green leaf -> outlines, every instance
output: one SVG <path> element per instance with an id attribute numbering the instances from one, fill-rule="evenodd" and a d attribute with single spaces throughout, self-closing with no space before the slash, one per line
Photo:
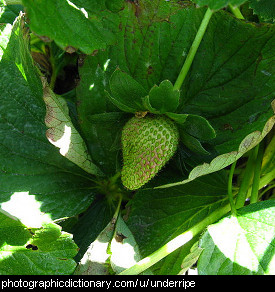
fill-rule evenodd
<path id="1" fill-rule="evenodd" d="M 71 161 L 87 172 L 94 175 L 102 176 L 102 173 L 98 167 L 92 162 L 87 149 L 86 145 L 84 141 L 78 132 L 73 125 L 70 118 L 69 114 L 69 110 L 66 101 L 60 97 L 56 96 L 46 83 L 44 80 L 43 85 L 44 89 L 43 98 L 45 102 L 47 111 L 46 112 L 45 123 L 48 128 L 46 135 L 49 141 L 54 145 L 60 149 L 60 154 L 64 156 Z"/>
<path id="2" fill-rule="evenodd" d="M 183 125 L 185 123 L 188 116 L 188 114 L 184 114 L 170 113 L 166 113 L 167 116 L 172 119 L 177 123 L 181 125 Z"/>
<path id="3" fill-rule="evenodd" d="M 35 229 L 29 229 L 19 221 L 12 219 L 0 212 L 0 236 L 1 240 L 0 249 L 0 275 L 57 275 L 72 274 L 76 266 L 76 264 L 73 258 L 77 253 L 77 247 L 72 239 L 72 235 L 61 231 L 61 227 L 53 223 L 44 224 L 41 228 Z"/>
<path id="4" fill-rule="evenodd" d="M 274 21 L 275 19 L 275 2 L 272 0 L 249 0 L 249 6 L 255 11 L 253 12 L 264 19 L 264 20 L 269 21 Z"/>
<path id="5" fill-rule="evenodd" d="M 186 104 L 183 109 L 187 112 L 205 117 L 215 129 L 217 136 L 210 142 L 219 154 L 227 153 L 237 150 L 243 139 L 253 132 L 258 131 L 262 132 L 267 122 L 274 114 L 271 105 L 273 99 L 274 85 L 273 67 L 272 43 L 274 39 L 274 27 L 269 25 L 258 27 L 247 24 L 234 18 L 229 18 L 220 11 L 213 15 L 204 39 L 194 61 L 190 74 L 186 78 L 183 90 L 186 95 Z M 215 43 L 211 45 L 212 37 L 215 37 Z M 251 50 L 252 43 L 257 45 Z M 199 61 L 204 59 L 204 65 Z"/>
<path id="6" fill-rule="evenodd" d="M 213 10 L 218 10 L 230 4 L 234 6 L 238 6 L 245 2 L 247 0 L 191 0 L 200 6 L 204 6 L 206 5 Z"/>
<path id="7" fill-rule="evenodd" d="M 16 17 L 19 15 L 20 11 L 23 11 L 23 6 L 21 5 L 6 5 L 2 4 L 2 1 L 0 1 L 0 23 L 10 23 L 12 24 Z"/>
<path id="8" fill-rule="evenodd" d="M 196 115 L 190 114 L 189 114 L 188 114 L 166 113 L 166 115 L 172 119 L 177 123 L 178 123 L 183 130 L 190 135 L 201 140 L 207 141 L 212 139 L 215 138 L 216 134 L 214 129 L 210 124 L 204 117 Z"/>
<path id="9" fill-rule="evenodd" d="M 143 105 L 146 110 L 152 113 L 157 114 L 159 113 L 159 111 L 152 107 L 151 103 L 150 102 L 149 95 L 148 95 L 144 97 L 143 96 L 142 101 Z"/>
<path id="10" fill-rule="evenodd" d="M 102 7 L 95 7 L 94 13 L 88 13 L 85 9 L 86 5 L 78 7 L 73 2 L 61 0 L 41 0 L 37 1 L 23 0 L 23 4 L 26 8 L 28 16 L 30 20 L 30 27 L 36 34 L 47 37 L 53 40 L 62 48 L 66 50 L 68 46 L 80 49 L 83 53 L 90 54 L 95 50 L 106 48 L 106 44 L 113 42 L 114 38 L 108 29 L 104 27 L 106 25 L 106 21 L 95 12 Z"/>
<path id="11" fill-rule="evenodd" d="M 189 114 L 186 119 L 186 120 L 182 126 L 183 129 L 189 134 L 200 140 L 208 141 L 216 137 L 216 134 L 214 129 L 211 125 L 206 119 L 201 116 Z"/>
<path id="12" fill-rule="evenodd" d="M 79 247 L 79 251 L 75 259 L 76 261 L 80 261 L 83 256 L 87 250 L 91 242 L 95 241 L 97 237 L 100 233 L 106 226 L 111 220 L 113 216 L 113 210 L 108 203 L 105 197 L 95 201 L 91 206 L 82 216 L 78 218 L 77 223 L 68 231 L 74 235 L 74 240 Z"/>
<path id="13" fill-rule="evenodd" d="M 124 103 L 119 100 L 119 98 L 115 98 L 106 91 L 105 94 L 106 92 L 106 97 L 108 97 L 108 98 L 116 107 L 122 111 L 130 113 L 135 113 L 137 110 L 133 107 L 128 106 L 126 102 Z"/>
<path id="14" fill-rule="evenodd" d="M 115 174 L 118 170 L 118 152 L 117 143 L 119 140 L 122 127 L 125 123 L 128 116 L 126 113 L 121 113 L 121 115 L 117 115 L 117 119 L 107 118 L 114 112 L 118 112 L 118 108 L 107 98 L 106 93 L 109 89 L 109 80 L 116 67 L 112 62 L 107 52 L 103 52 L 93 56 L 87 56 L 79 68 L 80 82 L 76 90 L 77 100 L 77 110 L 80 128 L 86 140 L 89 151 L 93 161 L 97 164 L 104 173 L 111 176 Z M 94 120 L 96 116 L 92 117 L 94 115 L 100 115 L 98 119 L 104 119 L 104 122 L 100 123 Z"/>
<path id="15" fill-rule="evenodd" d="M 141 258 L 139 251 L 138 246 L 131 232 L 126 224 L 120 215 L 119 215 L 116 223 L 114 236 L 110 244 L 110 250 L 111 254 L 110 261 L 111 266 L 114 272 L 117 274 L 137 263 Z M 146 271 L 146 274 L 151 273 L 148 271 Z"/>
<path id="16" fill-rule="evenodd" d="M 143 257 L 147 256 L 155 251 L 169 241 L 190 228 L 210 215 L 214 211 L 225 205 L 227 201 L 227 179 L 225 172 L 221 171 L 216 173 L 202 177 L 183 185 L 164 189 L 154 189 L 148 188 L 137 192 L 129 205 L 130 209 L 130 213 L 129 218 L 126 222 L 132 233 L 139 247 L 140 252 Z M 181 269 L 180 266 L 183 259 L 182 257 L 178 264 L 178 273 Z M 189 253 L 190 245 L 187 249 Z M 166 264 L 162 262 L 162 265 Z"/>
<path id="17" fill-rule="evenodd" d="M 182 270 L 181 270 L 179 274 L 182 275 L 184 275 L 188 270 L 191 267 L 196 263 L 200 255 L 203 250 L 201 247 L 200 248 L 197 241 L 192 247 L 190 250 L 190 252 L 184 259 L 181 265 Z"/>
<path id="18" fill-rule="evenodd" d="M 110 256 L 108 249 L 110 243 L 112 239 L 114 232 L 115 224 L 112 219 L 98 236 L 95 241 L 92 242 L 85 253 L 78 265 L 75 271 L 75 275 L 109 275 L 108 266 L 108 260 Z"/>
<path id="19" fill-rule="evenodd" d="M 111 112 L 107 113 L 103 113 L 95 114 L 91 115 L 88 117 L 91 123 L 98 123 L 100 124 L 105 123 L 116 122 L 121 119 L 124 115 L 124 113 L 120 112 Z"/>
<path id="20" fill-rule="evenodd" d="M 4 33 L 0 37 L 0 41 L 3 53 L 0 65 L 1 76 L 0 81 L 0 155 L 1 165 L 0 178 L 1 184 L 0 203 L 13 201 L 13 196 L 29 196 L 31 202 L 37 202 L 36 209 L 53 219 L 79 214 L 89 206 L 94 197 L 94 184 L 90 175 L 61 155 L 57 149 L 49 143 L 45 135 L 47 128 L 44 122 L 46 114 L 41 81 L 37 70 L 33 63 L 29 50 L 28 37 L 25 33 L 23 20 L 20 16 L 11 27 L 10 23 L 5 26 Z"/>
<path id="21" fill-rule="evenodd" d="M 14 192 L 11 196 L 9 201 L 1 203 L 1 209 L 9 214 L 14 216 L 19 219 L 21 223 L 27 226 L 36 227 L 41 227 L 43 223 L 52 222 L 50 214 L 45 213 L 40 211 L 41 203 L 36 200 L 35 196 L 31 195 L 27 192 Z M 21 207 L 24 206 L 24 208 Z"/>
<path id="22" fill-rule="evenodd" d="M 209 152 L 203 148 L 203 147 L 200 142 L 195 138 L 187 133 L 182 129 L 180 127 L 179 133 L 180 131 L 180 138 L 184 146 L 185 146 L 195 153 L 199 153 L 205 155 L 209 155 Z"/>
<path id="23" fill-rule="evenodd" d="M 127 108 L 129 108 L 130 112 L 142 111 L 144 108 L 142 104 L 142 99 L 147 93 L 145 89 L 135 80 L 129 75 L 117 68 L 112 75 L 110 79 L 110 88 L 112 97 L 111 101 L 116 105 L 122 105 Z"/>
<path id="24" fill-rule="evenodd" d="M 200 247 L 204 249 L 199 259 L 198 266 L 199 274 L 216 275 L 220 274 L 233 275 L 264 275 L 262 274 L 274 275 L 275 269 L 274 253 L 275 253 L 274 243 L 275 237 L 275 200 L 261 202 L 244 207 L 238 210 L 238 216 L 230 216 L 223 219 L 219 222 L 208 227 L 206 233 L 201 237 Z"/>
<path id="25" fill-rule="evenodd" d="M 177 91 L 173 90 L 173 85 L 169 80 L 165 80 L 161 82 L 159 86 L 155 86 L 150 90 L 149 95 L 149 101 L 151 106 L 155 109 L 161 114 L 163 114 L 167 112 L 174 112 L 177 108 L 179 104 L 179 98 L 180 94 L 178 90 Z"/>

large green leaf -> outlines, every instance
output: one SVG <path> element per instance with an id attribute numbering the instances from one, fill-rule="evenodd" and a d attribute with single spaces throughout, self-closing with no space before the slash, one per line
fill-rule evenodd
<path id="1" fill-rule="evenodd" d="M 1 183 L 0 199 L 1 203 L 11 200 L 13 195 L 19 192 L 31 196 L 31 201 L 38 201 L 42 212 L 48 213 L 51 218 L 58 218 L 77 214 L 84 210 L 92 202 L 94 195 L 93 189 L 94 185 L 89 174 L 85 172 L 62 156 L 56 148 L 47 141 L 46 134 L 47 127 L 44 122 L 46 114 L 45 105 L 43 100 L 42 85 L 37 70 L 34 66 L 29 52 L 27 35 L 24 34 L 22 18 L 18 18 L 13 27 L 9 23 L 5 27 L 0 42 L 3 53 L 0 65 L 1 76 L 0 83 L 0 157 L 1 163 L 0 179 Z"/>
<path id="2" fill-rule="evenodd" d="M 183 185 L 169 188 L 170 189 L 146 189 L 138 191 L 132 200 L 129 204 L 130 210 L 130 214 L 129 218 L 126 222 L 132 233 L 139 247 L 140 252 L 143 257 L 147 256 L 159 248 L 164 244 L 178 235 L 187 230 L 205 218 L 211 216 L 211 213 L 227 204 L 227 179 L 224 170 L 216 173 L 205 176 Z M 190 245 L 186 245 L 182 251 L 176 251 L 176 254 L 181 257 L 177 259 L 177 267 L 173 268 L 178 272 L 181 270 L 180 265 L 186 253 L 185 248 L 189 253 Z M 165 265 L 171 266 L 171 259 L 167 258 L 162 264 L 161 269 L 163 271 L 168 270 Z"/>
<path id="3" fill-rule="evenodd" d="M 250 205 L 238 210 L 238 215 L 226 217 L 214 225 L 210 225 L 205 233 L 201 238 L 200 247 L 204 249 L 199 259 L 198 266 L 198 270 L 200 274 L 214 275 L 221 274 L 231 275 L 256 274 L 265 274 L 274 275 L 275 271 L 275 249 L 274 245 L 275 239 L 275 201 L 271 200 Z"/>
<path id="4" fill-rule="evenodd" d="M 114 40 L 114 36 L 105 28 L 106 22 L 102 11 L 101 14 L 96 13 L 98 9 L 106 9 L 105 5 L 94 5 L 93 14 L 90 10 L 89 13 L 85 10 L 86 5 L 77 7 L 72 1 L 58 0 L 40 0 L 36 1 L 24 0 L 23 3 L 27 10 L 28 17 L 30 18 L 30 27 L 35 33 L 42 36 L 46 36 L 54 41 L 63 48 L 72 47 L 78 49 L 87 54 L 91 54 L 94 50 L 106 48 L 106 44 L 108 44 Z M 96 1 L 91 1 L 95 4 L 96 4 Z"/>
<path id="5" fill-rule="evenodd" d="M 76 264 L 73 258 L 77 252 L 77 247 L 72 239 L 72 235 L 61 231 L 60 226 L 52 223 L 44 224 L 41 228 L 29 229 L 19 221 L 9 217 L 1 212 L 0 213 L 0 275 L 53 275 L 72 274 L 76 266 Z"/>

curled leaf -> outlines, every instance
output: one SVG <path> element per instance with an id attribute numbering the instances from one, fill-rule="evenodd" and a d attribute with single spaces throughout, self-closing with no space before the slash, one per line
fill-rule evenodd
<path id="1" fill-rule="evenodd" d="M 46 114 L 45 121 L 46 125 L 49 129 L 46 131 L 46 135 L 49 141 L 54 145 L 59 148 L 61 154 L 87 172 L 94 175 L 102 175 L 102 173 L 98 167 L 92 162 L 85 143 L 80 135 L 73 125 L 69 115 L 69 110 L 67 106 L 66 101 L 61 97 L 57 97 L 47 85 L 44 79 L 42 79 L 44 89 L 43 96 L 46 106 Z"/>

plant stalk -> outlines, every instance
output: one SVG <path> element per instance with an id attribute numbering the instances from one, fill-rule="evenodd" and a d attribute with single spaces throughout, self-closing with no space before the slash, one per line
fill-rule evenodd
<path id="1" fill-rule="evenodd" d="M 207 226 L 214 223 L 230 211 L 230 204 L 227 204 L 222 207 L 216 210 L 203 220 L 178 236 L 170 241 L 159 249 L 153 253 L 149 256 L 143 259 L 137 263 L 133 266 L 125 270 L 117 275 L 135 275 L 139 274 L 149 268 L 156 263 L 171 253 L 191 240 L 195 236 L 202 232 Z"/>
<path id="2" fill-rule="evenodd" d="M 229 4 L 229 7 L 232 13 L 233 13 L 236 18 L 241 19 L 245 19 L 240 10 L 237 6 L 235 8 L 233 5 Z"/>
<path id="3" fill-rule="evenodd" d="M 258 150 L 257 146 L 250 151 L 246 167 L 244 171 L 244 174 L 235 203 L 236 209 L 238 209 L 244 206 L 245 201 L 247 197 L 248 190 L 250 186 L 250 183 L 253 177 L 254 171 L 254 165 L 256 158 Z"/>
<path id="4" fill-rule="evenodd" d="M 250 199 L 250 203 L 256 203 L 258 200 L 258 195 L 260 180 L 261 173 L 261 169 L 263 157 L 264 150 L 263 147 L 263 143 L 261 143 L 257 145 L 258 147 L 258 151 L 255 166 L 254 171 L 254 175 L 252 187 Z"/>
<path id="5" fill-rule="evenodd" d="M 204 35 L 207 28 L 209 22 L 213 13 L 213 11 L 212 10 L 208 8 L 206 12 L 198 30 L 195 38 L 192 44 L 188 54 L 182 68 L 176 81 L 174 85 L 174 90 L 179 90 L 181 87 L 188 72 L 190 68 L 198 48 Z"/>
<path id="6" fill-rule="evenodd" d="M 228 181 L 228 197 L 231 208 L 232 215 L 235 216 L 237 215 L 237 212 L 233 197 L 232 188 L 232 182 L 235 168 L 237 161 L 235 161 L 232 165 L 230 171 Z"/>

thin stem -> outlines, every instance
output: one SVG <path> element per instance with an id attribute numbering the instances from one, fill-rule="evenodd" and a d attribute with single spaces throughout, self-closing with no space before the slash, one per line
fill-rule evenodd
<path id="1" fill-rule="evenodd" d="M 235 161 L 232 165 L 230 171 L 228 181 L 228 198 L 230 203 L 232 215 L 236 216 L 237 215 L 237 211 L 235 205 L 232 192 L 232 181 L 234 173 L 235 168 L 237 161 Z"/>
<path id="2" fill-rule="evenodd" d="M 235 205 L 237 209 L 238 209 L 244 206 L 245 201 L 247 197 L 248 190 L 250 186 L 250 183 L 253 177 L 254 169 L 254 165 L 257 154 L 258 149 L 255 146 L 255 148 L 251 150 L 249 156 L 242 181 L 236 200 Z"/>
<path id="3" fill-rule="evenodd" d="M 113 216 L 114 219 L 117 220 L 118 214 L 119 214 L 122 201 L 122 196 L 123 195 L 119 194 L 119 201 L 115 212 Z"/>
<path id="4" fill-rule="evenodd" d="M 200 26 L 198 30 L 195 38 L 190 49 L 186 59 L 181 70 L 177 79 L 174 85 L 174 90 L 178 90 L 180 89 L 187 74 L 189 70 L 194 58 L 198 48 L 204 35 L 209 22 L 213 13 L 213 11 L 212 10 L 208 8 L 205 14 Z"/>
<path id="5" fill-rule="evenodd" d="M 230 211 L 230 204 L 226 204 L 221 208 L 218 209 L 212 213 L 207 217 L 199 223 L 192 227 L 175 238 L 147 257 L 143 259 L 137 263 L 133 266 L 121 272 L 119 275 L 135 275 L 139 274 L 153 265 L 174 251 L 188 242 L 193 238 L 200 233 L 209 225 L 217 221 L 218 220 Z"/>
<path id="6" fill-rule="evenodd" d="M 268 144 L 266 148 L 265 149 L 262 164 L 262 171 L 265 172 L 266 168 L 268 168 L 270 164 L 271 162 L 272 164 L 272 160 L 275 154 L 275 135 L 274 135 L 271 140 Z M 274 130 L 274 133 L 271 132 L 269 133 L 274 134 L 275 132 Z"/>
<path id="7" fill-rule="evenodd" d="M 261 170 L 263 155 L 264 151 L 263 147 L 263 143 L 257 144 L 258 150 L 254 171 L 254 175 L 251 194 L 250 200 L 250 203 L 256 203 L 258 200 L 259 182 L 260 183 Z"/>
<path id="8" fill-rule="evenodd" d="M 233 13 L 236 18 L 241 19 L 245 19 L 240 10 L 237 6 L 235 8 L 233 5 L 229 4 L 229 7 L 232 13 Z"/>
<path id="9" fill-rule="evenodd" d="M 274 169 L 262 177 L 260 178 L 259 189 L 260 189 L 269 184 L 275 180 L 275 167 Z"/>

